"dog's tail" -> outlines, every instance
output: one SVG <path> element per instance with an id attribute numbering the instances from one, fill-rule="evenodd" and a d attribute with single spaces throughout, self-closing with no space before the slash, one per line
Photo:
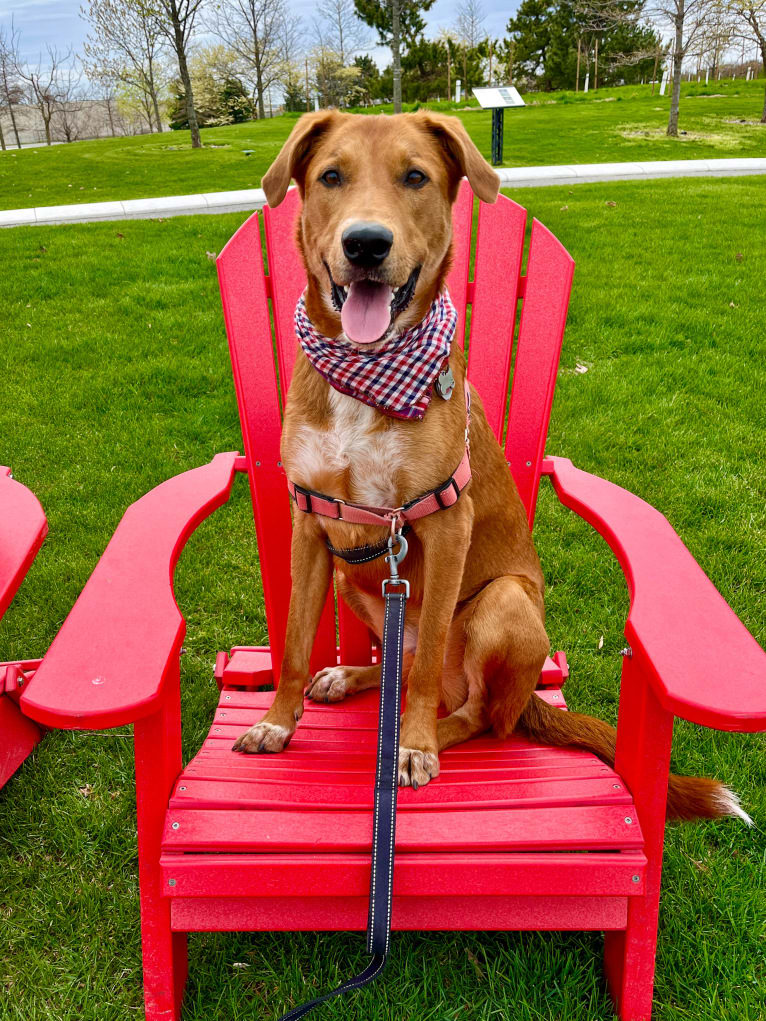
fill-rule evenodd
<path id="1" fill-rule="evenodd" d="M 616 730 L 602 720 L 575 712 L 565 711 L 550 705 L 534 694 L 522 712 L 517 726 L 533 739 L 549 745 L 578 747 L 588 750 L 610 765 L 614 766 Z M 712 779 L 681 776 L 670 774 L 667 801 L 667 819 L 715 818 L 725 816 L 736 816 L 752 827 L 753 821 L 741 807 L 738 796 L 721 782 Z M 508 729 L 503 727 L 503 702 L 499 701 L 491 711 L 493 728 L 500 737 L 508 736 Z"/>

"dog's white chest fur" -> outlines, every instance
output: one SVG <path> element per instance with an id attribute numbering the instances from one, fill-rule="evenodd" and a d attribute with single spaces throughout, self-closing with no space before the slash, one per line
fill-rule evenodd
<path id="1" fill-rule="evenodd" d="M 381 430 L 376 428 L 378 413 L 372 408 L 353 398 L 331 389 L 330 394 L 331 415 L 326 428 L 316 428 L 305 424 L 300 427 L 290 453 L 294 475 L 300 478 L 308 488 L 320 488 L 317 480 L 326 476 L 327 471 L 349 472 L 351 501 L 373 505 L 396 506 L 396 474 L 402 465 L 403 453 L 397 431 L 392 429 Z"/>

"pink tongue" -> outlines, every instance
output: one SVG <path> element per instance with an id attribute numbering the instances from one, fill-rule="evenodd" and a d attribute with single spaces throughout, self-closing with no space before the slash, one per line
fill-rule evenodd
<path id="1" fill-rule="evenodd" d="M 393 292 L 387 285 L 367 280 L 350 283 L 347 296 L 341 309 L 341 320 L 344 331 L 350 340 L 364 344 L 376 342 L 386 333 L 390 323 L 390 304 Z"/>

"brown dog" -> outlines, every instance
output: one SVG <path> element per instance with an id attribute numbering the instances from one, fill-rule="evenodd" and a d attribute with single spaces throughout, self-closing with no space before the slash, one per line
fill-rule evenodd
<path id="1" fill-rule="evenodd" d="M 407 699 L 400 731 L 399 784 L 421 786 L 439 774 L 439 751 L 490 729 L 505 738 L 518 726 L 545 743 L 586 747 L 613 765 L 615 731 L 603 721 L 551 707 L 533 695 L 549 646 L 544 624 L 543 577 L 522 506 L 502 451 L 486 421 L 479 396 L 472 391 L 470 438 L 472 482 L 453 506 L 414 522 L 405 569 L 412 590 L 407 609 L 405 664 Z M 307 270 L 306 311 L 315 328 L 327 338 L 345 337 L 376 348 L 422 319 L 441 290 L 450 264 L 451 208 L 464 175 L 481 201 L 495 202 L 500 182 L 457 119 L 428 113 L 387 117 L 323 112 L 302 116 L 262 182 L 270 207 L 280 204 L 293 177 L 304 200 L 297 238 Z M 463 455 L 466 412 L 463 391 L 466 359 L 455 343 L 449 359 L 456 386 L 452 400 L 432 400 L 422 421 L 400 421 L 332 388 L 299 350 L 287 403 L 280 451 L 289 478 L 303 487 L 349 502 L 398 508 L 448 479 Z M 380 639 L 383 616 L 381 581 L 388 571 L 382 560 L 353 566 L 333 557 L 327 547 L 346 548 L 380 541 L 385 530 L 295 511 L 292 545 L 292 587 L 284 661 L 276 697 L 265 717 L 237 740 L 234 750 L 275 753 L 286 746 L 302 713 L 304 693 L 318 701 L 335 701 L 380 683 L 380 667 L 332 666 L 309 678 L 309 657 L 334 565 L 340 593 L 358 616 Z M 679 816 L 742 814 L 734 795 L 716 781 L 671 778 L 668 813 Z M 365 304 L 338 312 L 337 297 L 365 292 Z M 349 243 L 349 232 L 371 257 L 361 265 Z M 393 294 L 390 322 L 386 303 L 382 320 L 379 293 Z M 399 309 L 396 297 L 403 294 L 410 300 Z M 437 720 L 440 703 L 450 715 Z M 348 338 L 349 322 L 360 335 Z"/>

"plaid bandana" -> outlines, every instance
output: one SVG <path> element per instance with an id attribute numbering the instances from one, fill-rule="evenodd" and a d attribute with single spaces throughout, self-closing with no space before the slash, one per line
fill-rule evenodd
<path id="1" fill-rule="evenodd" d="M 319 334 L 306 314 L 304 295 L 300 297 L 295 312 L 295 329 L 302 347 L 314 368 L 337 390 L 394 417 L 409 420 L 422 420 L 430 402 L 431 389 L 449 354 L 457 322 L 457 313 L 446 290 L 437 296 L 424 319 L 373 353 L 360 350 L 345 339 L 331 339 Z"/>

